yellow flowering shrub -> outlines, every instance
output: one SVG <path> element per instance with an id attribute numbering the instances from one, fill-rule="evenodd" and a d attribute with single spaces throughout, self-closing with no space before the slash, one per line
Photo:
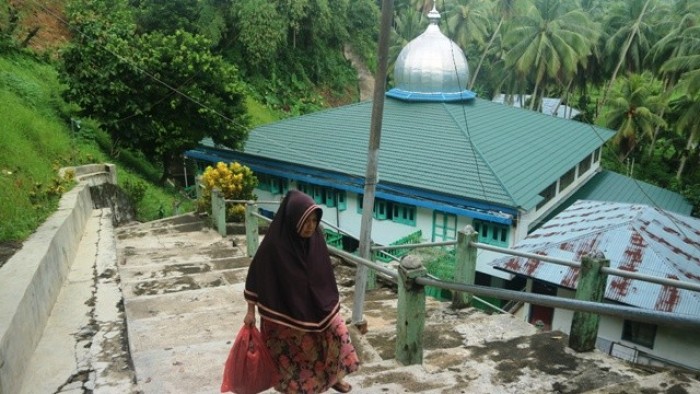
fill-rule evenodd
<path id="1" fill-rule="evenodd" d="M 258 184 L 258 180 L 250 168 L 237 162 L 233 162 L 228 165 L 222 162 L 218 162 L 215 167 L 208 166 L 202 175 L 201 182 L 204 186 L 201 197 L 198 202 L 198 210 L 201 212 L 211 212 L 211 195 L 214 188 L 219 189 L 226 200 L 254 200 L 258 197 L 254 195 L 253 191 Z M 240 222 L 244 220 L 245 210 L 245 204 L 235 204 L 227 203 L 227 221 Z"/>

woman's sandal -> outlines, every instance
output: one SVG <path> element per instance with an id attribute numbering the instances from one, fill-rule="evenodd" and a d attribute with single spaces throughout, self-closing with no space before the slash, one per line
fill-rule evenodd
<path id="1" fill-rule="evenodd" d="M 332 386 L 333 389 L 341 393 L 346 393 L 351 392 L 352 388 L 351 384 L 344 382 L 340 381 L 342 382 L 338 382 Z"/>

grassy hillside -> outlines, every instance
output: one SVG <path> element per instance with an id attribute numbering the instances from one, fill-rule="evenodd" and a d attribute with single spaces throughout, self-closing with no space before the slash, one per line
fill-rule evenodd
<path id="1" fill-rule="evenodd" d="M 60 195 L 75 184 L 71 180 L 58 178 L 57 171 L 60 167 L 99 162 L 117 163 L 119 184 L 129 193 L 138 199 L 137 212 L 139 220 L 146 221 L 174 214 L 176 209 L 180 212 L 193 209 L 193 204 L 174 188 L 162 188 L 155 185 L 161 169 L 153 168 L 147 160 L 132 152 L 120 151 L 118 157 L 111 156 L 114 151 L 107 135 L 99 130 L 98 125 L 88 120 L 82 120 L 79 127 L 71 119 L 69 106 L 60 98 L 60 86 L 53 66 L 25 54 L 13 54 L 0 56 L 0 120 L 0 186 L 0 243 L 18 243 L 25 239 L 56 209 Z"/>

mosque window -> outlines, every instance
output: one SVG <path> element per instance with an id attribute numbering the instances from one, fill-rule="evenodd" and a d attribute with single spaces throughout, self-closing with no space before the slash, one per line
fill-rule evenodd
<path id="1" fill-rule="evenodd" d="M 478 242 L 498 246 L 507 247 L 509 246 L 508 239 L 508 235 L 510 230 L 509 226 L 475 219 L 473 222 L 473 226 L 478 235 Z"/>
<path id="2" fill-rule="evenodd" d="M 561 192 L 573 183 L 576 173 L 576 167 L 573 167 L 562 176 L 559 181 L 559 192 Z"/>
<path id="3" fill-rule="evenodd" d="M 537 204 L 536 209 L 540 209 L 545 205 L 552 199 L 553 199 L 556 194 L 556 182 L 555 182 L 551 184 L 541 192 L 538 194 L 543 197 L 543 200 L 539 203 Z"/>

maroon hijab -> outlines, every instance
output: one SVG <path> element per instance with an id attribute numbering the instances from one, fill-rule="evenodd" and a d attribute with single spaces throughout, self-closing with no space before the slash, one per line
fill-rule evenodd
<path id="1" fill-rule="evenodd" d="M 246 300 L 256 303 L 262 318 L 303 331 L 323 331 L 328 327 L 332 319 L 339 312 L 339 295 L 325 240 L 320 228 L 308 239 L 303 238 L 297 233 L 304 221 L 312 212 L 317 212 L 320 221 L 322 209 L 314 203 L 313 199 L 300 191 L 292 190 L 286 195 L 254 257 L 248 272 L 244 294 Z"/>

